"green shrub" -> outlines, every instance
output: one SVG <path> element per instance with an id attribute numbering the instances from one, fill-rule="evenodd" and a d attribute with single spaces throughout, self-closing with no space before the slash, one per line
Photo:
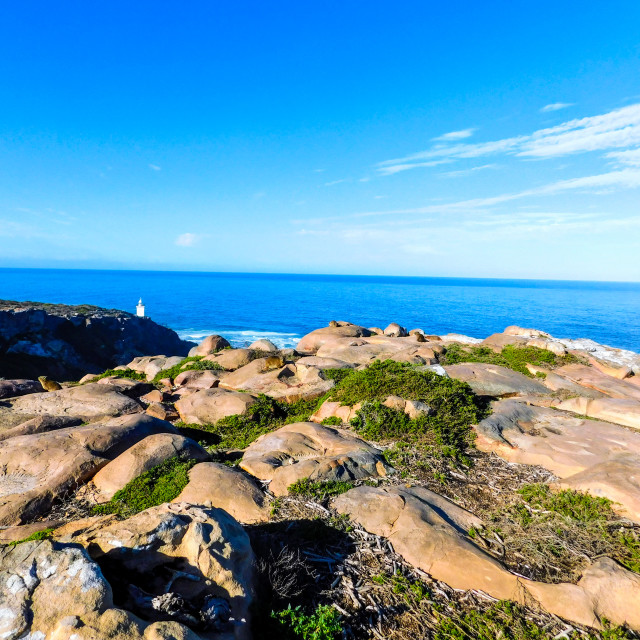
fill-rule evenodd
<path id="1" fill-rule="evenodd" d="M 48 539 L 52 537 L 51 535 L 54 530 L 54 527 L 50 527 L 36 532 L 25 538 L 17 541 L 13 541 L 7 544 L 10 546 L 14 546 L 25 542 L 36 541 L 40 541 Z"/>
<path id="2" fill-rule="evenodd" d="M 92 511 L 96 514 L 116 514 L 122 517 L 128 517 L 151 507 L 170 502 L 178 496 L 186 486 L 189 480 L 188 473 L 197 461 L 193 460 L 183 460 L 178 456 L 174 456 L 149 470 L 128 483 L 124 488 L 118 491 L 108 503 L 96 506 Z"/>
<path id="3" fill-rule="evenodd" d="M 569 354 L 564 356 L 558 356 L 550 351 L 536 347 L 530 347 L 515 345 L 506 345 L 499 354 L 486 346 L 476 346 L 464 347 L 458 344 L 450 344 L 441 362 L 447 365 L 471 362 L 487 363 L 502 366 L 532 377 L 533 376 L 526 367 L 527 364 L 549 368 L 560 365 L 578 361 L 576 357 Z"/>
<path id="4" fill-rule="evenodd" d="M 322 425 L 327 426 L 338 426 L 342 425 L 342 421 L 339 417 L 335 416 L 329 416 L 331 417 L 324 418 L 321 422 Z"/>
<path id="5" fill-rule="evenodd" d="M 156 374 L 153 380 L 154 383 L 158 383 L 163 379 L 168 378 L 173 380 L 181 373 L 188 370 L 223 370 L 223 367 L 219 363 L 203 360 L 203 356 L 195 356 L 193 357 L 187 357 L 177 364 L 169 368 L 162 370 Z"/>
<path id="6" fill-rule="evenodd" d="M 314 612 L 306 615 L 300 606 L 292 608 L 290 604 L 287 609 L 277 612 L 272 612 L 272 617 L 279 621 L 283 627 L 290 631 L 293 637 L 305 640 L 335 640 L 342 631 L 342 627 L 340 623 L 340 614 L 332 606 L 318 605 Z"/>
<path id="7" fill-rule="evenodd" d="M 305 478 L 297 481 L 288 487 L 289 494 L 292 495 L 321 500 L 334 496 L 339 495 L 353 488 L 353 483 L 346 481 L 334 481 L 336 480 L 314 482 L 309 478 Z"/>
<path id="8" fill-rule="evenodd" d="M 518 492 L 526 502 L 534 508 L 557 513 L 562 516 L 580 522 L 602 522 L 615 517 L 614 513 L 611 508 L 612 501 L 603 497 L 595 497 L 588 494 L 572 490 L 565 490 L 553 493 L 548 485 L 542 484 L 529 484 L 523 486 Z"/>
<path id="9" fill-rule="evenodd" d="M 326 369 L 322 371 L 326 379 L 333 380 L 337 385 L 341 382 L 351 374 L 354 370 L 350 368 L 344 368 L 340 369 Z"/>
<path id="10" fill-rule="evenodd" d="M 95 382 L 99 380 L 107 377 L 116 376 L 122 378 L 124 378 L 141 381 L 146 381 L 146 375 L 142 373 L 129 369 L 117 370 L 119 369 L 108 369 L 102 373 L 92 378 L 90 382 Z"/>

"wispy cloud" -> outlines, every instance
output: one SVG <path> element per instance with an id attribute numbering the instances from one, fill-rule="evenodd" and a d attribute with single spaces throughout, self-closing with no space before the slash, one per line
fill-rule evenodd
<path id="1" fill-rule="evenodd" d="M 491 163 L 492 164 L 488 164 L 472 167 L 468 169 L 458 170 L 456 171 L 444 172 L 440 175 L 447 177 L 456 177 L 467 176 L 477 172 L 489 169 L 497 168 L 499 165 Z"/>
<path id="2" fill-rule="evenodd" d="M 149 164 L 148 167 L 153 170 L 156 171 L 161 171 L 162 168 L 160 166 L 153 164 Z"/>
<path id="3" fill-rule="evenodd" d="M 185 247 L 190 247 L 197 243 L 201 236 L 196 234 L 187 232 L 180 235 L 175 239 L 175 245 Z"/>
<path id="4" fill-rule="evenodd" d="M 350 181 L 350 179 L 346 178 L 344 179 L 340 179 L 324 183 L 324 186 L 332 186 Z"/>
<path id="5" fill-rule="evenodd" d="M 475 128 L 469 128 L 467 129 L 449 132 L 432 139 L 438 141 L 456 141 L 464 139 L 471 137 L 476 130 Z"/>
<path id="6" fill-rule="evenodd" d="M 544 113 L 547 112 L 552 112 L 564 109 L 569 107 L 574 106 L 574 103 L 568 103 L 556 102 L 558 103 L 553 103 L 546 105 L 539 110 Z"/>
<path id="7" fill-rule="evenodd" d="M 640 104 L 635 104 L 600 115 L 571 120 L 557 126 L 536 131 L 532 134 L 512 137 L 499 140 L 473 144 L 461 143 L 450 145 L 436 145 L 425 151 L 381 162 L 377 166 L 378 172 L 384 176 L 416 168 L 433 166 L 446 162 L 453 162 L 461 159 L 503 154 L 524 158 L 542 159 L 560 157 L 573 154 L 629 148 L 640 145 Z"/>

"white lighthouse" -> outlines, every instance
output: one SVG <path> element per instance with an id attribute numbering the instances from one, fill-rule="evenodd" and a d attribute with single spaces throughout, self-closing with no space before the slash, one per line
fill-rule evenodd
<path id="1" fill-rule="evenodd" d="M 136 307 L 136 315 L 139 317 L 145 317 L 145 307 L 143 303 L 141 297 Z"/>

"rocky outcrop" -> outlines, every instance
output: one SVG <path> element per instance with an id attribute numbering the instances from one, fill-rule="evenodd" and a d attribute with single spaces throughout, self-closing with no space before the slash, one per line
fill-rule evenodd
<path id="1" fill-rule="evenodd" d="M 244 415 L 247 411 L 256 401 L 256 396 L 250 394 L 219 388 L 200 390 L 178 400 L 175 405 L 182 421 L 186 423 L 203 424 L 214 423 L 225 417 L 233 415 Z"/>
<path id="2" fill-rule="evenodd" d="M 43 391 L 41 383 L 36 380 L 17 379 L 15 380 L 0 380 L 0 400 L 16 397 L 32 393 L 38 393 Z"/>
<path id="3" fill-rule="evenodd" d="M 510 369 L 495 365 L 483 363 L 467 363 L 447 366 L 443 367 L 449 376 L 467 383 L 477 395 L 493 397 L 506 397 L 524 394 L 546 394 L 550 391 L 540 382 Z"/>
<path id="4" fill-rule="evenodd" d="M 175 332 L 154 322 L 148 318 L 140 318 L 126 312 L 102 309 L 97 307 L 56 305 L 26 302 L 0 301 L 0 377 L 15 378 L 23 377 L 34 378 L 43 375 L 65 380 L 78 379 L 87 372 L 98 373 L 115 366 L 124 364 L 136 356 L 152 353 L 168 353 L 174 355 L 186 355 L 192 343 L 181 340 Z"/>
<path id="5" fill-rule="evenodd" d="M 287 494 L 289 486 L 299 480 L 309 478 L 315 481 L 342 480 L 352 480 L 375 476 L 385 476 L 389 471 L 381 455 L 381 451 L 345 430 L 321 426 L 310 422 L 289 424 L 271 433 L 263 435 L 247 448 L 240 466 L 249 473 L 263 481 L 268 482 L 270 491 L 278 496 Z"/>

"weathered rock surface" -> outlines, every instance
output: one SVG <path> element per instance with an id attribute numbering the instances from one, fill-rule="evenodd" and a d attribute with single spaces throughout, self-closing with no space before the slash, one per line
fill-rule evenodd
<path id="1" fill-rule="evenodd" d="M 320 369 L 338 369 L 353 368 L 354 364 L 333 358 L 313 356 L 306 356 L 297 360 L 295 364 L 299 365 L 316 367 Z"/>
<path id="2" fill-rule="evenodd" d="M 215 372 L 211 370 L 186 370 L 178 375 L 174 380 L 174 384 L 177 386 L 184 386 L 196 389 L 210 389 L 218 386 L 221 377 Z"/>
<path id="3" fill-rule="evenodd" d="M 569 364 L 561 367 L 555 370 L 556 374 L 568 379 L 582 386 L 597 390 L 604 394 L 613 398 L 629 399 L 640 401 L 640 388 L 626 381 L 615 378 L 604 373 L 593 367 L 579 364 Z"/>
<path id="4" fill-rule="evenodd" d="M 215 335 L 209 335 L 196 346 L 189 351 L 189 357 L 200 356 L 206 356 L 217 352 L 230 346 L 230 343 L 226 339 L 221 336 L 213 334 Z"/>
<path id="5" fill-rule="evenodd" d="M 207 356 L 203 359 L 218 363 L 223 369 L 230 371 L 234 371 L 250 363 L 254 358 L 254 351 L 251 349 L 224 349 L 218 353 Z"/>
<path id="6" fill-rule="evenodd" d="M 184 356 L 193 344 L 180 339 L 175 332 L 154 322 L 150 319 L 137 317 L 129 313 L 88 306 L 45 305 L 39 303 L 0 301 L 0 377 L 16 378 L 21 377 L 34 378 L 40 375 L 47 375 L 55 379 L 68 380 L 77 379 L 87 372 L 99 373 L 109 368 L 126 363 L 136 356 L 152 353 L 170 353 Z"/>
<path id="7" fill-rule="evenodd" d="M 195 459 L 203 462 L 210 459 L 209 453 L 193 440 L 174 433 L 159 433 L 147 437 L 137 443 L 100 469 L 90 482 L 88 486 L 88 492 L 96 502 L 106 502 L 111 499 L 116 492 L 121 489 L 129 482 L 153 467 L 175 456 L 179 456 L 184 459 Z"/>
<path id="8" fill-rule="evenodd" d="M 458 379 L 468 383 L 477 395 L 495 397 L 506 397 L 524 394 L 546 394 L 550 391 L 540 382 L 510 369 L 495 365 L 483 363 L 467 363 L 445 366 L 444 368 L 447 374 L 452 378 Z"/>
<path id="9" fill-rule="evenodd" d="M 91 383 L 75 387 L 71 387 L 52 392 L 46 392 L 22 396 L 10 402 L 10 411 L 14 414 L 19 414 L 31 416 L 43 415 L 58 416 L 68 416 L 86 419 L 92 419 L 100 417 L 125 415 L 137 413 L 142 411 L 142 406 L 135 400 L 123 394 L 114 386 L 95 383 Z"/>
<path id="10" fill-rule="evenodd" d="M 0 432 L 0 441 L 13 437 L 46 432 L 68 427 L 77 426 L 82 423 L 82 419 L 65 416 L 56 416 L 42 415 L 22 422 L 14 427 Z"/>
<path id="11" fill-rule="evenodd" d="M 249 347 L 249 349 L 261 351 L 266 352 L 277 352 L 278 348 L 273 342 L 267 339 L 260 339 L 253 342 Z"/>
<path id="12" fill-rule="evenodd" d="M 389 472 L 379 450 L 345 430 L 327 427 L 308 422 L 287 425 L 273 432 L 263 435 L 248 447 L 239 466 L 260 480 L 270 482 L 269 489 L 276 495 L 286 495 L 289 486 L 300 479 L 309 478 L 315 481 L 340 480 L 352 480 L 375 476 L 384 476 Z"/>
<path id="13" fill-rule="evenodd" d="M 84 530 L 75 530 L 71 536 L 60 540 L 78 543 L 87 548 L 94 560 L 100 564 L 106 577 L 123 600 L 122 606 L 135 611 L 135 589 L 131 589 L 130 584 L 152 595 L 161 595 L 171 591 L 198 608 L 210 597 L 222 598 L 229 602 L 234 623 L 226 632 L 218 633 L 214 637 L 221 640 L 248 640 L 251 636 L 249 628 L 249 608 L 253 598 L 253 554 L 247 534 L 229 514 L 220 509 L 199 507 L 183 503 L 173 503 L 151 508 L 123 521 L 107 523 L 101 520 L 87 521 L 88 527 Z M 180 572 L 189 575 L 187 580 Z"/>
<path id="14" fill-rule="evenodd" d="M 175 403 L 175 408 L 179 413 L 180 419 L 186 423 L 202 424 L 213 423 L 227 416 L 239 414 L 244 415 L 250 406 L 256 402 L 256 397 L 248 393 L 233 391 L 217 387 L 219 388 L 201 390 L 182 398 Z"/>
<path id="15" fill-rule="evenodd" d="M 640 472 L 624 473 L 621 469 L 640 469 L 640 433 L 615 425 L 593 420 L 584 420 L 554 409 L 532 406 L 513 400 L 504 400 L 493 404 L 493 414 L 478 424 L 476 446 L 483 451 L 492 451 L 510 462 L 541 465 L 568 483 L 579 473 L 580 486 L 596 495 L 607 497 L 619 504 L 613 506 L 629 518 L 640 522 Z M 591 486 L 587 481 L 591 475 L 596 479 Z"/>
<path id="16" fill-rule="evenodd" d="M 565 411 L 569 411 L 596 419 L 615 423 L 640 430 L 640 401 L 628 399 L 612 398 L 601 398 L 597 399 L 583 398 L 571 398 L 556 405 L 557 408 Z"/>
<path id="17" fill-rule="evenodd" d="M 184 359 L 180 356 L 173 356 L 158 355 L 154 356 L 144 356 L 135 358 L 127 364 L 127 368 L 137 372 L 145 374 L 148 381 L 152 381 L 160 372 L 179 364 Z"/>
<path id="18" fill-rule="evenodd" d="M 388 325 L 383 331 L 384 335 L 394 337 L 405 337 L 409 335 L 408 331 L 403 327 L 395 322 Z"/>
<path id="19" fill-rule="evenodd" d="M 35 380 L 17 379 L 15 380 L 0 380 L 0 400 L 7 398 L 11 398 L 33 393 L 38 393 L 43 391 L 42 387 L 39 381 Z"/>
<path id="20" fill-rule="evenodd" d="M 279 357 L 256 359 L 249 364 L 225 376 L 220 383 L 220 387 L 237 390 L 246 390 L 256 394 L 266 394 L 272 397 L 286 401 L 291 402 L 301 399 L 310 399 L 321 396 L 334 386 L 334 382 L 325 378 L 321 369 L 292 363 L 277 367 L 283 363 Z"/>
<path id="21" fill-rule="evenodd" d="M 269 501 L 266 495 L 254 482 L 239 471 L 222 464 L 211 462 L 204 462 L 194 466 L 189 473 L 189 483 L 174 502 L 184 502 L 192 504 L 223 509 L 239 522 L 246 524 L 252 524 L 268 521 L 270 514 Z"/>
<path id="22" fill-rule="evenodd" d="M 321 346 L 327 342 L 342 338 L 349 338 L 367 336 L 372 335 L 370 330 L 360 326 L 346 323 L 340 326 L 331 326 L 318 329 L 313 331 L 306 335 L 301 339 L 296 347 L 296 351 L 303 354 L 315 354 Z"/>
<path id="23" fill-rule="evenodd" d="M 55 498 L 87 481 L 103 466 L 146 437 L 158 433 L 176 433 L 175 429 L 168 423 L 141 414 L 112 419 L 88 425 L 66 428 L 48 432 L 12 437 L 0 443 L 0 525 L 20 524 L 36 516 L 46 512 Z"/>
<path id="24" fill-rule="evenodd" d="M 550 612 L 581 624 L 599 626 L 599 618 L 605 617 L 616 624 L 628 624 L 633 628 L 640 628 L 640 611 L 634 604 L 640 600 L 640 575 L 629 572 L 607 558 L 599 560 L 587 570 L 578 584 L 547 584 L 530 581 L 510 573 L 494 558 L 475 545 L 466 534 L 470 527 L 478 527 L 482 524 L 478 518 L 439 495 L 421 487 L 410 488 L 400 487 L 377 488 L 362 486 L 345 493 L 335 499 L 333 505 L 339 513 L 346 514 L 370 532 L 388 538 L 395 548 L 408 562 L 457 589 L 479 589 L 496 598 L 513 600 L 530 606 L 535 603 Z"/>

